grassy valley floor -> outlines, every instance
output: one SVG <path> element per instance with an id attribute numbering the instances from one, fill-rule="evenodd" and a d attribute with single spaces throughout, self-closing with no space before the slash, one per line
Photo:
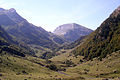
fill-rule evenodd
<path id="1" fill-rule="evenodd" d="M 44 67 L 50 64 L 46 61 L 46 60 L 38 58 L 32 56 L 26 55 L 26 57 L 21 57 L 13 55 L 5 54 L 0 54 L 0 79 L 3 80 L 120 80 L 120 51 L 118 51 L 111 54 L 110 54 L 105 58 L 101 61 L 96 58 L 92 59 L 94 60 L 86 61 L 81 58 L 83 58 L 82 56 L 74 57 L 75 56 L 68 54 L 70 53 L 65 53 L 61 55 L 55 57 L 58 57 L 56 58 L 52 58 L 51 61 L 52 61 L 51 64 L 55 64 L 58 68 L 65 68 L 65 70 L 57 71 L 49 70 L 51 69 Z M 67 59 L 71 61 L 75 66 L 70 66 L 65 63 L 64 63 Z M 82 60 L 84 62 L 79 62 Z M 65 57 L 60 57 L 60 56 L 64 56 Z"/>
<path id="2" fill-rule="evenodd" d="M 85 79 L 86 80 L 120 80 L 120 51 L 116 51 L 118 52 L 114 52 L 111 54 L 107 55 L 107 57 L 103 59 L 101 60 L 103 61 L 98 60 L 98 58 L 94 58 L 93 60 L 88 61 L 84 61 L 82 58 L 82 56 L 74 57 L 72 54 L 70 57 L 69 53 L 66 53 L 55 57 L 51 59 L 54 62 L 60 66 L 65 60 L 69 60 L 73 62 L 73 64 L 74 64 L 78 65 L 74 67 L 70 66 L 72 67 L 65 67 L 67 66 L 63 67 L 66 68 L 66 71 L 63 71 L 64 73 L 69 75 L 69 76 L 78 78 L 80 77 Z M 74 79 L 77 80 L 79 79 Z M 61 56 L 65 56 L 63 57 Z M 65 65 L 64 63 L 63 65 Z M 65 57 L 66 56 L 66 59 Z M 81 62 L 82 61 L 84 62 Z"/>

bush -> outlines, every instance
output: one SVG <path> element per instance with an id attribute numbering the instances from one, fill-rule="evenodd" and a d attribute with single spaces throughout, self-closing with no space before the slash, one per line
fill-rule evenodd
<path id="1" fill-rule="evenodd" d="M 64 62 L 68 67 L 75 66 L 73 62 L 69 60 L 67 60 Z"/>
<path id="2" fill-rule="evenodd" d="M 59 70 L 57 69 L 56 65 L 52 64 L 48 65 L 46 67 L 52 70 L 57 71 Z"/>

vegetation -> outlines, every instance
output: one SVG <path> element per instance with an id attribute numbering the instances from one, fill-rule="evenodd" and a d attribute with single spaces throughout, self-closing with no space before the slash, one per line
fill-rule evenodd
<path id="1" fill-rule="evenodd" d="M 4 51 L 1 55 L 0 53 L 0 75 L 1 73 L 0 79 L 5 80 L 26 80 L 24 79 L 29 80 L 53 80 L 64 77 L 65 78 L 66 78 L 68 77 L 62 74 L 58 74 L 60 73 L 51 70 L 45 67 L 41 66 L 42 63 L 43 65 L 46 64 L 44 60 L 31 56 L 29 56 L 29 55 L 23 58 L 24 57 L 14 56 L 13 56 L 8 53 L 4 54 Z"/>
<path id="2" fill-rule="evenodd" d="M 76 48 L 78 49 L 73 50 L 73 53 L 76 55 L 82 55 L 87 59 L 93 59 L 95 57 L 99 57 L 100 59 L 105 57 L 106 55 L 111 53 L 120 49 L 120 45 L 118 44 L 120 41 L 120 14 L 116 15 L 118 16 L 112 16 L 111 18 L 111 16 L 103 22 L 99 28 L 94 32 L 92 33 L 87 37 L 86 38 L 86 39 L 83 44 L 78 47 Z"/>
<path id="3" fill-rule="evenodd" d="M 75 57 L 76 56 L 69 54 L 71 53 L 65 53 L 52 58 L 51 60 L 56 66 L 60 66 L 61 68 L 65 68 L 66 70 L 64 71 L 62 71 L 70 76 L 79 77 L 85 78 L 85 80 L 99 80 L 110 79 L 117 80 L 119 78 L 120 72 L 119 74 L 120 69 L 119 65 L 120 66 L 119 60 L 120 62 L 120 51 L 115 51 L 117 52 L 114 52 L 110 54 L 108 54 L 104 59 L 103 57 L 102 61 L 97 58 L 93 58 L 92 60 L 87 61 L 83 56 L 79 56 Z M 69 66 L 65 66 L 67 65 L 63 62 L 69 62 L 69 61 L 71 62 L 72 60 L 72 63 L 77 64 L 73 67 L 74 66 L 70 67 L 72 66 L 67 67 Z"/>
<path id="4" fill-rule="evenodd" d="M 42 54 L 41 58 L 44 59 L 49 59 L 56 55 L 54 52 L 46 52 Z"/>
<path id="5" fill-rule="evenodd" d="M 59 70 L 57 69 L 56 65 L 52 64 L 45 66 L 52 70 L 57 71 Z"/>
<path id="6" fill-rule="evenodd" d="M 8 33 L 4 31 L 4 30 L 0 25 L 0 52 L 3 53 L 1 52 L 6 52 L 12 54 L 12 55 L 16 55 L 20 56 L 25 57 L 25 54 L 29 54 L 33 55 L 34 53 L 32 50 L 23 46 L 24 47 L 19 46 L 19 43 L 12 38 Z"/>
<path id="7" fill-rule="evenodd" d="M 120 51 L 115 51 L 117 52 L 113 52 L 113 53 L 106 56 L 107 57 L 101 60 L 103 61 L 98 60 L 98 58 L 93 58 L 95 59 L 85 62 L 84 62 L 81 64 L 75 67 L 71 67 L 66 70 L 67 75 L 68 74 L 70 73 L 74 74 L 77 73 L 76 76 L 79 75 L 77 76 L 81 75 L 81 77 L 83 77 L 87 80 L 105 80 L 103 79 L 107 80 L 111 79 L 116 80 L 118 79 L 119 80 L 120 70 L 120 66 L 119 68 L 120 64 L 119 62 L 120 60 Z"/>
<path id="8" fill-rule="evenodd" d="M 52 51 L 56 49 L 57 47 L 67 41 L 64 40 L 64 39 L 49 32 L 48 32 L 42 28 L 40 27 L 38 27 L 30 23 L 19 15 L 16 11 L 12 9 L 13 10 L 12 12 L 10 8 L 10 10 L 6 10 L 1 8 L 3 10 L 0 13 L 0 24 L 5 30 L 10 35 L 16 40 L 13 41 L 17 42 L 16 41 L 18 42 L 15 44 L 19 44 L 19 46 L 26 48 L 28 51 L 28 49 L 32 51 L 29 52 L 33 53 L 34 51 L 34 54 L 37 46 L 38 48 L 38 46 L 46 49 L 50 49 Z M 8 39 L 10 42 L 11 38 L 10 40 L 11 37 L 8 37 L 8 36 L 4 38 Z M 34 50 L 32 46 L 36 46 L 34 48 Z M 39 55 L 42 53 L 38 53 Z"/>
<path id="9" fill-rule="evenodd" d="M 14 23 L 12 19 L 10 19 L 12 16 L 3 15 L 1 12 L 0 17 L 0 21 L 2 16 L 2 18 L 8 18 L 0 22 L 0 23 L 4 24 L 3 27 L 6 27 L 7 33 L 0 25 L 0 80 L 97 80 L 120 79 L 120 44 L 119 46 L 120 38 L 120 11 L 115 10 L 110 16 L 109 18 L 105 20 L 97 30 L 90 34 L 91 35 L 81 37 L 81 38 L 74 42 L 66 46 L 67 45 L 61 46 L 63 47 L 58 48 L 59 45 L 64 43 L 64 40 L 59 37 L 45 31 L 42 28 L 38 28 L 31 24 L 23 20 L 23 23 L 17 24 L 20 22 Z M 7 19 L 8 23 L 6 25 L 5 23 Z M 29 30 L 27 30 L 29 25 Z M 16 34 L 13 33 L 16 31 Z M 45 34 L 41 33 L 45 32 Z M 13 25 L 16 24 L 17 26 Z M 35 54 L 36 52 L 37 56 Z M 23 27 L 25 28 L 20 28 Z"/>

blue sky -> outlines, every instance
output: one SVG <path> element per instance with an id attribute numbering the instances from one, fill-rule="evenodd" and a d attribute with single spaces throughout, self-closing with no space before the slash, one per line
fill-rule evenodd
<path id="1" fill-rule="evenodd" d="M 77 23 L 86 27 L 90 28 L 94 30 L 110 15 L 114 10 L 115 9 L 120 5 L 120 0 L 0 0 L 0 7 L 7 9 L 11 8 L 15 8 L 18 13 L 23 17 L 29 21 L 29 22 L 34 24 L 35 25 L 43 27 L 44 29 L 48 31 L 52 31 L 57 27 L 60 25 L 68 23 Z"/>

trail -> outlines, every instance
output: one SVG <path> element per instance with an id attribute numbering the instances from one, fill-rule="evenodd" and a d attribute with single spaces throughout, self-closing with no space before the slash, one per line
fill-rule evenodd
<path id="1" fill-rule="evenodd" d="M 60 74 L 63 74 L 67 76 L 69 76 L 69 75 L 63 72 L 59 71 L 56 71 Z"/>
<path id="2" fill-rule="evenodd" d="M 64 74 L 62 75 L 70 76 L 70 75 L 60 71 L 56 71 L 60 74 Z M 83 77 L 86 79 L 91 79 L 89 80 L 97 79 L 99 78 L 91 77 Z"/>

